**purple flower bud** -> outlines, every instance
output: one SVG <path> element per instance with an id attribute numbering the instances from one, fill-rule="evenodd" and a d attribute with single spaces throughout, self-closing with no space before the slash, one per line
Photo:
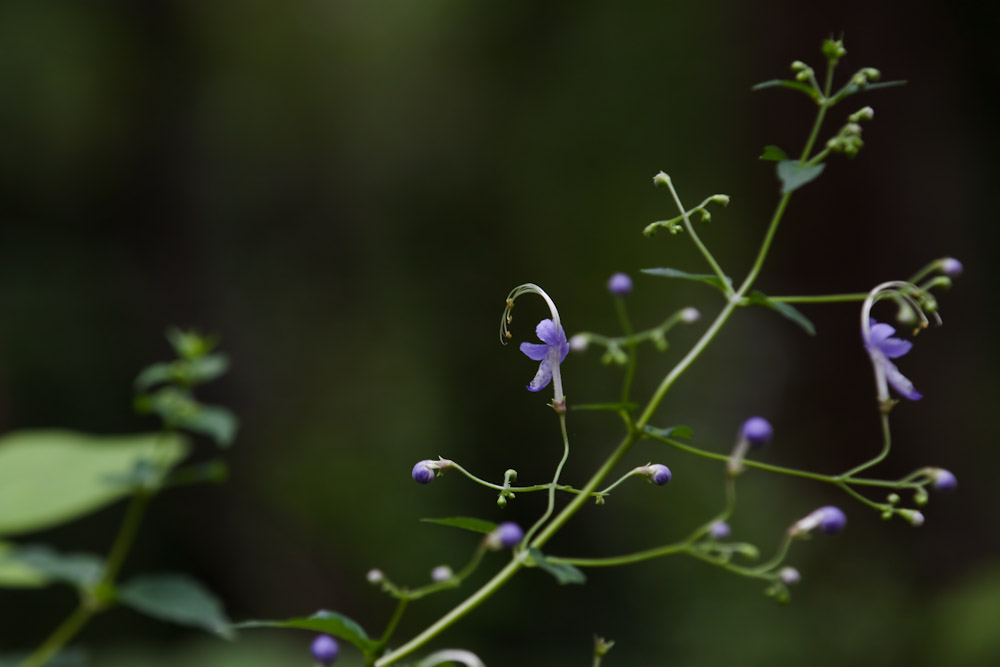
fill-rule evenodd
<path id="1" fill-rule="evenodd" d="M 339 645 L 333 637 L 325 634 L 320 634 L 313 642 L 311 647 L 312 655 L 319 664 L 326 667 L 332 664 L 337 658 L 339 654 Z"/>
<path id="2" fill-rule="evenodd" d="M 936 490 L 947 492 L 952 491 L 957 488 L 957 480 L 954 474 L 945 469 L 937 468 L 932 472 L 933 486 Z"/>
<path id="3" fill-rule="evenodd" d="M 731 531 L 730 526 L 724 521 L 715 521 L 709 529 L 709 535 L 715 539 L 723 539 L 729 536 Z"/>
<path id="4" fill-rule="evenodd" d="M 763 446 L 773 437 L 773 428 L 767 420 L 761 417 L 751 417 L 742 424 L 741 432 L 742 436 L 754 447 L 758 448 Z"/>
<path id="5" fill-rule="evenodd" d="M 516 523 L 510 522 L 503 522 L 487 536 L 486 541 L 487 546 L 491 549 L 496 550 L 503 548 L 511 548 L 515 546 L 523 539 L 524 535 L 523 531 Z"/>
<path id="6" fill-rule="evenodd" d="M 781 569 L 778 573 L 779 580 L 786 585 L 792 585 L 798 583 L 800 580 L 800 573 L 794 567 L 786 566 Z"/>
<path id="7" fill-rule="evenodd" d="M 384 575 L 382 571 L 376 568 L 369 571 L 366 576 L 367 581 L 372 584 L 377 584 L 382 582 L 384 578 Z"/>
<path id="8" fill-rule="evenodd" d="M 629 294 L 632 290 L 633 284 L 631 279 L 627 274 L 619 272 L 613 275 L 609 280 L 607 284 L 607 288 L 610 293 L 616 296 L 623 296 Z"/>
<path id="9" fill-rule="evenodd" d="M 835 534 L 840 532 L 846 527 L 846 516 L 843 511 L 834 506 L 824 506 L 815 512 L 818 516 L 820 530 L 826 534 Z"/>
<path id="10" fill-rule="evenodd" d="M 950 277 L 958 277 L 962 272 L 964 267 L 960 261 L 952 257 L 948 257 L 941 260 L 940 266 L 942 273 Z"/>
<path id="11" fill-rule="evenodd" d="M 417 482 L 421 484 L 428 484 L 435 479 L 437 467 L 436 462 L 429 460 L 422 460 L 413 466 L 411 474 L 412 478 Z"/>
<path id="12" fill-rule="evenodd" d="M 672 474 L 669 468 L 662 464 L 652 464 L 646 467 L 648 471 L 645 473 L 652 482 L 657 485 L 662 486 L 668 483 L 672 479 Z"/>
<path id="13" fill-rule="evenodd" d="M 433 581 L 438 583 L 446 581 L 452 578 L 453 572 L 449 566 L 445 565 L 439 565 L 432 570 L 431 574 L 431 578 Z"/>

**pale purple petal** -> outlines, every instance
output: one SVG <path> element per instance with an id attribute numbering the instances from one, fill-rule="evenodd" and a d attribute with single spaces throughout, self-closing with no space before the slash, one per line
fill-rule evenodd
<path id="1" fill-rule="evenodd" d="M 888 338 L 879 345 L 880 350 L 884 353 L 887 358 L 894 359 L 902 356 L 908 353 L 912 348 L 912 342 L 896 338 Z"/>
<path id="2" fill-rule="evenodd" d="M 883 367 L 888 383 L 901 395 L 911 400 L 918 400 L 922 398 L 922 394 L 915 390 L 913 383 L 901 373 L 895 365 L 882 355 L 878 361 Z"/>
<path id="3" fill-rule="evenodd" d="M 876 347 L 881 347 L 882 343 L 893 334 L 895 333 L 895 329 L 888 324 L 876 322 L 874 319 L 870 320 L 871 326 L 870 344 Z"/>
<path id="4" fill-rule="evenodd" d="M 535 361 L 541 361 L 546 355 L 549 349 L 549 346 L 544 344 L 538 344 L 526 342 L 522 342 L 520 345 L 520 350 L 529 358 Z"/>
<path id="5" fill-rule="evenodd" d="M 542 390 L 551 382 L 553 374 L 550 359 L 546 355 L 541 361 L 536 375 L 527 387 L 528 391 L 536 392 Z"/>
<path id="6" fill-rule="evenodd" d="M 560 345 L 566 342 L 566 337 L 561 327 L 557 327 L 552 319 L 542 319 L 536 327 L 536 334 L 540 340 L 549 345 Z"/>

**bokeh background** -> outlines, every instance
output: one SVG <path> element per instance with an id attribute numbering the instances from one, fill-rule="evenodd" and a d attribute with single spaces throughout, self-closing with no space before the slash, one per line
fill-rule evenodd
<path id="1" fill-rule="evenodd" d="M 463 514 L 528 523 L 544 499 L 522 496 L 501 513 L 492 494 L 451 475 L 422 488 L 408 478 L 413 462 L 442 454 L 493 480 L 513 466 L 524 482 L 546 480 L 560 452 L 557 425 L 542 396 L 523 391 L 535 365 L 495 337 L 504 295 L 518 282 L 537 281 L 556 298 L 568 330 L 617 331 L 604 281 L 621 269 L 637 278 L 629 305 L 640 327 L 691 304 L 710 316 L 721 304 L 711 289 L 637 275 L 646 266 L 703 270 L 685 237 L 641 237 L 646 223 L 674 215 L 668 196 L 650 183 L 658 169 L 670 172 L 687 203 L 721 191 L 733 199 L 701 232 L 730 274 L 746 271 L 777 196 L 773 167 L 756 159 L 765 143 L 799 151 L 813 117 L 809 102 L 788 90 L 749 92 L 755 82 L 786 75 L 793 58 L 820 66 L 819 41 L 842 31 L 848 51 L 840 75 L 870 65 L 909 85 L 855 98 L 833 112 L 827 132 L 864 103 L 877 109 L 855 161 L 833 158 L 822 177 L 796 194 L 758 287 L 773 294 L 863 291 L 947 254 L 961 258 L 967 271 L 942 301 L 946 326 L 926 332 L 901 365 L 926 398 L 893 412 L 896 451 L 878 472 L 891 477 L 931 463 L 954 470 L 960 493 L 933 497 L 920 530 L 881 518 L 831 488 L 754 471 L 742 478 L 733 535 L 771 550 L 787 524 L 821 504 L 839 503 L 850 516 L 844 535 L 796 545 L 789 561 L 804 574 L 789 606 L 777 606 L 759 585 L 680 557 L 591 573 L 587 586 L 559 588 L 544 574 L 529 570 L 434 644 L 472 648 L 490 665 L 587 665 L 594 633 L 618 640 L 605 665 L 988 665 L 1000 663 L 995 423 L 997 354 L 994 341 L 997 239 L 993 199 L 997 175 L 995 8 L 962 3 L 635 2 L 148 2 L 135 3 L 3 3 L 0 17 L 0 430 L 57 426 L 107 434 L 156 428 L 131 412 L 131 382 L 140 367 L 170 355 L 162 332 L 170 323 L 220 333 L 235 369 L 204 398 L 231 406 L 243 419 L 227 485 L 166 494 L 154 505 L 126 572 L 182 568 L 217 590 L 232 618 L 284 618 L 331 607 L 378 632 L 392 604 L 364 582 L 365 571 L 378 565 L 398 581 L 419 584 L 438 563 L 463 564 L 476 537 L 416 521 L 421 517 Z M 655 423 L 691 425 L 698 445 L 725 452 L 744 417 L 765 414 L 777 428 L 767 461 L 835 473 L 869 457 L 879 446 L 870 370 L 859 343 L 856 305 L 803 306 L 820 331 L 813 339 L 770 311 L 743 310 L 665 402 Z M 624 465 L 662 461 L 675 471 L 668 488 L 628 484 L 603 507 L 589 507 L 550 547 L 555 553 L 609 555 L 675 540 L 716 511 L 722 501 L 721 466 L 641 442 Z M 256 631 L 233 644 L 116 610 L 96 619 L 79 638 L 98 667 L 307 665 L 308 633 Z M 26 648 L 40 641 L 74 604 L 72 590 L 0 591 L 0 650 Z M 581 483 L 619 437 L 614 416 L 575 412 L 569 421 L 574 450 L 564 478 Z M 621 373 L 590 353 L 563 364 L 571 402 L 613 400 Z M 118 504 L 72 525 L 24 539 L 101 552 L 110 543 L 123 509 Z M 407 638 L 456 603 L 504 562 L 495 555 L 462 590 L 413 605 L 399 635 Z M 701 329 L 673 334 L 669 352 L 644 351 L 639 389 L 650 390 Z M 518 307 L 514 335 L 527 338 L 545 311 L 528 301 Z"/>

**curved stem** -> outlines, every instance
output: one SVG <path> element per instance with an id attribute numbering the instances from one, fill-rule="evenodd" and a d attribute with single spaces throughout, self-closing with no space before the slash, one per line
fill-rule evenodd
<path id="1" fill-rule="evenodd" d="M 727 296 L 731 296 L 733 292 L 732 288 L 725 274 L 709 250 L 700 239 L 691 223 L 689 214 L 682 204 L 672 182 L 672 178 L 668 175 L 663 175 L 667 177 L 664 180 L 677 207 L 681 212 L 685 229 L 694 243 L 714 272 L 718 276 Z"/>
<path id="2" fill-rule="evenodd" d="M 561 475 L 562 470 L 569 456 L 569 444 L 565 414 L 559 413 L 560 426 L 564 445 L 563 455 L 557 466 L 549 491 L 548 503 L 546 510 L 543 514 L 527 532 L 522 540 L 522 544 L 526 545 L 530 543 L 532 537 L 550 517 L 554 511 L 556 486 Z M 582 495 L 577 498 L 583 498 L 586 497 Z M 586 496 L 590 496 L 589 491 Z"/>

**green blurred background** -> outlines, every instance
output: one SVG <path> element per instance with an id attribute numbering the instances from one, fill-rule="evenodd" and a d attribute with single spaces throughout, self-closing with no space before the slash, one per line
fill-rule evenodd
<path id="1" fill-rule="evenodd" d="M 947 326 L 926 332 L 901 366 L 926 397 L 893 413 L 896 450 L 879 472 L 891 477 L 931 463 L 952 469 L 961 481 L 958 495 L 933 497 L 920 530 L 881 518 L 831 488 L 754 471 L 742 478 L 733 535 L 770 550 L 787 524 L 821 504 L 839 503 L 850 516 L 845 534 L 796 546 L 790 560 L 804 575 L 787 608 L 765 599 L 760 585 L 679 557 L 590 574 L 587 586 L 558 588 L 545 574 L 529 570 L 434 644 L 472 648 L 490 665 L 588 665 L 593 633 L 618 640 L 605 665 L 1000 665 L 1000 586 L 993 414 L 997 400 L 994 299 L 997 234 L 989 199 L 997 179 L 995 8 L 936 3 L 654 2 L 148 2 L 134 3 L 3 3 L 0 13 L 0 430 L 54 425 L 107 434 L 156 428 L 131 412 L 131 382 L 140 367 L 170 354 L 161 332 L 171 323 L 221 333 L 235 368 L 205 399 L 231 406 L 243 419 L 228 485 L 166 494 L 154 505 L 126 571 L 185 569 L 217 591 L 233 618 L 282 618 L 331 607 L 378 632 L 392 605 L 363 580 L 373 565 L 402 582 L 422 583 L 437 563 L 463 564 L 475 536 L 416 522 L 419 517 L 463 514 L 528 523 L 540 510 L 542 497 L 520 497 L 502 513 L 490 493 L 451 475 L 423 488 L 408 479 L 413 462 L 442 454 L 495 481 L 511 466 L 525 483 L 546 480 L 560 452 L 557 426 L 542 396 L 523 391 L 535 365 L 495 338 L 505 293 L 518 282 L 537 281 L 557 300 L 567 329 L 616 332 L 614 309 L 603 288 L 609 274 L 624 269 L 637 279 L 629 305 L 640 327 L 691 304 L 709 316 L 721 306 L 712 290 L 637 275 L 649 265 L 703 270 L 686 238 L 640 236 L 646 223 L 674 215 L 667 195 L 650 184 L 658 169 L 669 171 L 687 203 L 721 191 L 733 199 L 702 232 L 729 273 L 746 271 L 777 196 L 773 167 L 755 160 L 768 142 L 799 151 L 813 116 L 808 101 L 786 90 L 749 93 L 752 83 L 785 75 L 793 58 L 820 66 L 819 41 L 842 30 L 848 52 L 841 75 L 869 65 L 910 85 L 852 99 L 833 113 L 828 132 L 864 103 L 877 109 L 858 159 L 832 159 L 825 174 L 794 197 L 759 287 L 771 294 L 863 291 L 947 254 L 961 258 L 967 271 L 942 302 Z M 880 447 L 870 374 L 857 332 L 857 305 L 803 306 L 820 331 L 814 339 L 764 309 L 742 312 L 663 404 L 656 424 L 690 424 L 698 445 L 724 452 L 745 416 L 765 414 L 777 430 L 765 460 L 834 473 L 867 458 Z M 626 465 L 660 461 L 674 469 L 670 487 L 628 484 L 603 507 L 588 507 L 550 547 L 555 553 L 609 555 L 675 540 L 716 511 L 721 502 L 720 466 L 641 442 Z M 118 610 L 97 618 L 80 637 L 98 667 L 307 665 L 308 633 L 257 631 L 231 645 Z M 40 592 L 0 591 L 0 651 L 33 646 L 73 607 L 73 592 L 57 588 Z M 576 413 L 569 420 L 574 452 L 564 478 L 581 483 L 616 440 L 620 426 L 610 415 Z M 613 399 L 621 376 L 591 355 L 569 357 L 563 371 L 571 403 Z M 63 548 L 104 551 L 121 517 L 120 504 L 67 527 L 28 537 Z M 461 599 L 504 561 L 495 555 L 464 589 L 413 605 L 399 637 L 411 636 Z M 649 390 L 705 324 L 674 335 L 666 355 L 645 351 L 639 386 Z M 527 338 L 544 310 L 525 301 L 514 321 L 515 336 Z M 348 648 L 340 664 L 358 664 Z"/>

